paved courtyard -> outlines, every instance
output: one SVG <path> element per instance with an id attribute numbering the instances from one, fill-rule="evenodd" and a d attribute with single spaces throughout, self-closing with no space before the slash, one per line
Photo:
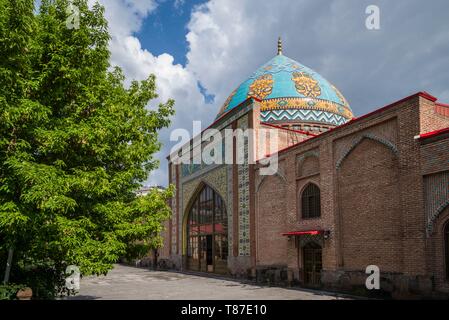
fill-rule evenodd
<path id="1" fill-rule="evenodd" d="M 80 294 L 69 299 L 120 299 L 155 300 L 164 299 L 191 300 L 227 299 L 245 300 L 271 299 L 302 300 L 322 300 L 345 299 L 341 296 L 333 295 L 324 292 L 262 286 L 221 278 L 214 278 L 174 272 L 157 271 L 120 265 L 116 265 L 114 269 L 106 276 L 94 277 L 88 277 L 81 279 Z"/>

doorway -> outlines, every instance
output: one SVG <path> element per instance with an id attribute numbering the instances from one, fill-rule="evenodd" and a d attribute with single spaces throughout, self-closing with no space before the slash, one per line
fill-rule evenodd
<path id="1" fill-rule="evenodd" d="M 227 227 L 228 219 L 224 202 L 218 193 L 206 184 L 194 199 L 190 209 L 186 227 L 187 239 L 187 268 L 194 271 L 209 272 L 224 274 L 228 274 L 227 263 L 228 250 Z"/>
<path id="2" fill-rule="evenodd" d="M 206 258 L 207 272 L 213 272 L 213 258 L 212 239 L 212 235 L 206 235 Z"/>
<path id="3" fill-rule="evenodd" d="M 321 246 L 315 243 L 311 242 L 306 245 L 302 248 L 303 252 L 304 274 L 304 285 L 312 287 L 316 287 L 320 286 L 321 281 L 322 259 L 322 250 Z"/>

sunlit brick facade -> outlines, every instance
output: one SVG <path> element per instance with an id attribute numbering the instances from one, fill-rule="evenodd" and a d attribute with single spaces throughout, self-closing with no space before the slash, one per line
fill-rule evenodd
<path id="1" fill-rule="evenodd" d="M 264 165 L 257 163 L 199 165 L 169 164 L 169 183 L 176 185 L 176 194 L 171 203 L 173 214 L 164 231 L 165 243 L 158 260 L 175 269 L 218 273 L 253 279 L 265 283 L 276 283 L 350 291 L 364 290 L 367 265 L 378 265 L 381 275 L 381 292 L 395 297 L 432 296 L 449 292 L 449 131 L 449 106 L 438 103 L 437 99 L 426 93 L 420 92 L 358 118 L 344 118 L 350 109 L 343 97 L 335 115 L 315 113 L 316 119 L 282 118 L 282 111 L 296 117 L 291 102 L 277 103 L 282 109 L 270 109 L 272 96 L 258 96 L 253 84 L 258 78 L 273 86 L 270 95 L 280 91 L 275 86 L 281 72 L 290 72 L 297 91 L 306 96 L 319 88 L 304 93 L 300 82 L 316 77 L 312 73 L 305 76 L 273 63 L 275 70 L 272 78 L 257 73 L 247 88 L 255 93 L 229 109 L 225 107 L 211 127 L 222 131 L 227 128 L 252 128 L 256 133 L 261 129 L 277 131 L 278 170 L 272 175 L 260 175 Z M 239 147 L 247 154 L 252 147 L 244 139 L 243 146 L 235 140 L 230 150 L 235 160 Z M 333 110 L 331 105 L 308 104 L 318 110 Z M 254 149 L 261 148 L 263 142 L 256 137 Z M 267 110 L 281 117 L 267 119 Z M 332 124 L 333 119 L 343 119 L 343 124 Z M 320 87 L 321 99 L 324 85 L 318 81 Z M 301 71 L 302 66 L 288 65 Z M 298 105 L 303 106 L 298 95 Z"/>

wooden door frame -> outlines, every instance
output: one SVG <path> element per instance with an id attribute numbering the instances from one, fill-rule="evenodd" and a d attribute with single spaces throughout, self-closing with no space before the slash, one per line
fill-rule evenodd
<path id="1" fill-rule="evenodd" d="M 319 287 L 321 284 L 321 278 L 319 278 L 318 283 L 314 284 L 315 283 L 306 282 L 307 277 L 306 272 L 306 263 L 305 250 L 303 249 L 308 249 L 308 246 L 311 245 L 309 248 L 312 250 L 313 254 L 312 260 L 313 264 L 314 267 L 316 263 L 315 260 L 315 250 L 320 250 L 321 265 L 320 274 L 321 275 L 322 266 L 322 262 L 323 248 L 322 246 L 314 242 L 310 242 L 305 245 L 301 247 L 302 246 L 298 246 L 301 251 L 302 264 L 303 276 L 303 283 L 305 286 L 312 287 Z M 315 267 L 314 269 L 312 279 L 315 275 Z M 298 253 L 298 260 L 299 258 L 299 251 Z"/>

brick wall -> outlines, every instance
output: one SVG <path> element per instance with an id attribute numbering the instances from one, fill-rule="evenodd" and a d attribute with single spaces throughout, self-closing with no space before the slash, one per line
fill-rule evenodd
<path id="1" fill-rule="evenodd" d="M 449 292 L 449 280 L 446 276 L 445 267 L 448 262 L 445 258 L 443 228 L 449 221 L 449 134 L 444 134 L 420 140 L 421 152 L 422 174 L 424 178 L 424 188 L 423 192 L 425 200 L 425 209 L 428 231 L 427 249 L 428 272 L 434 275 L 434 281 L 437 291 Z"/>
<path id="2" fill-rule="evenodd" d="M 448 127 L 449 119 L 448 112 L 448 108 L 437 104 L 434 101 L 421 97 L 420 110 L 420 133 L 425 133 L 441 129 Z"/>
<path id="3" fill-rule="evenodd" d="M 267 180 L 267 184 L 258 191 L 257 198 L 258 217 L 265 216 L 280 204 L 280 200 L 287 199 L 284 212 L 275 210 L 279 225 L 262 225 L 257 228 L 273 228 L 276 232 L 258 232 L 257 253 L 259 264 L 280 263 L 281 254 L 276 253 L 276 259 L 270 259 L 266 253 L 260 254 L 259 250 L 270 248 L 286 251 L 288 267 L 300 278 L 302 266 L 301 250 L 296 247 L 294 241 L 286 241 L 278 233 L 281 225 L 285 231 L 323 229 L 332 231 L 329 240 L 325 240 L 323 251 L 323 270 L 340 275 L 340 271 L 357 270 L 360 274 L 369 264 L 378 264 L 384 274 L 392 274 L 398 291 L 402 280 L 424 289 L 428 288 L 431 275 L 426 259 L 426 220 L 424 212 L 424 205 L 422 168 L 435 166 L 421 159 L 421 145 L 413 138 L 424 131 L 429 131 L 449 126 L 449 119 L 442 120 L 434 115 L 435 106 L 432 98 L 418 93 L 341 127 L 308 140 L 281 152 L 280 161 L 285 180 L 274 178 Z M 299 200 L 303 187 L 310 182 L 316 183 L 321 188 L 321 218 L 303 220 L 299 213 Z M 442 143 L 437 155 L 449 162 L 449 153 L 445 152 L 446 142 Z M 364 278 L 356 276 L 360 286 Z M 396 278 L 393 274 L 402 274 L 404 278 Z M 314 158 L 305 156 L 314 152 Z M 283 244 L 272 244 L 273 240 Z"/>
<path id="4" fill-rule="evenodd" d="M 251 245 L 255 238 L 255 248 L 251 248 L 251 257 L 237 256 L 237 244 L 239 240 L 238 185 L 237 170 L 233 170 L 231 178 L 226 183 L 233 183 L 233 220 L 238 223 L 233 226 L 234 246 L 228 264 L 233 274 L 248 272 L 248 266 L 259 267 L 288 268 L 300 282 L 303 265 L 301 247 L 294 241 L 282 236 L 282 232 L 308 230 L 330 230 L 330 238 L 324 241 L 323 254 L 323 275 L 328 283 L 341 284 L 344 277 L 352 285 L 363 286 L 365 266 L 374 264 L 379 266 L 383 275 L 391 280 L 389 290 L 423 292 L 429 288 L 430 280 L 435 273 L 441 273 L 441 242 L 437 232 L 433 238 L 428 238 L 426 232 L 427 217 L 425 213 L 426 204 L 424 176 L 449 170 L 449 137 L 426 143 L 415 139 L 417 135 L 449 126 L 449 118 L 435 111 L 435 100 L 428 95 L 419 93 L 404 99 L 335 129 L 306 140 L 279 153 L 279 169 L 277 175 L 264 177 L 259 175 L 258 165 L 250 175 L 251 190 L 255 190 L 255 194 L 250 194 L 251 213 Z M 309 182 L 319 186 L 321 191 L 321 217 L 312 219 L 303 219 L 300 210 L 300 199 L 303 189 Z M 282 145 L 291 145 L 292 137 L 286 134 L 281 134 Z M 252 119 L 259 119 L 257 105 L 253 111 Z M 256 121 L 251 121 L 256 129 L 261 128 Z M 436 276 L 437 283 L 443 283 L 441 276 Z"/>
<path id="5" fill-rule="evenodd" d="M 425 175 L 437 172 L 445 171 L 449 171 L 449 163 L 448 159 L 449 149 L 449 133 L 446 138 L 437 140 L 429 143 L 425 142 L 421 147 L 421 156 L 422 170 L 422 174 Z M 447 124 L 449 127 L 449 119 Z"/>
<path id="6" fill-rule="evenodd" d="M 282 178 L 276 175 L 265 177 L 259 186 L 258 193 L 258 199 L 259 207 L 257 208 L 256 225 L 256 242 L 258 246 L 256 261 L 257 265 L 279 265 L 286 264 L 287 248 L 287 239 L 280 235 L 285 231 L 285 206 L 287 201 L 285 189 L 286 185 Z M 275 201 L 270 201 L 267 199 L 275 199 Z"/>
<path id="7" fill-rule="evenodd" d="M 376 141 L 366 138 L 361 141 L 351 152 L 342 164 L 338 172 L 338 196 L 339 216 L 341 221 L 343 268 L 349 270 L 363 270 L 369 265 L 378 265 L 381 271 L 391 272 L 403 269 L 402 260 L 402 244 L 401 215 L 400 197 L 396 194 L 400 189 L 398 174 L 399 174 L 397 157 L 389 148 Z"/>
<path id="8" fill-rule="evenodd" d="M 449 206 L 439 215 L 438 221 L 437 219 L 432 236 L 429 240 L 429 257 L 428 255 L 430 269 L 434 277 L 435 285 L 437 290 L 440 291 L 449 293 L 449 280 L 446 275 L 446 264 L 449 262 L 445 260 L 445 256 L 444 233 L 443 235 L 444 228 L 449 221 Z"/>

